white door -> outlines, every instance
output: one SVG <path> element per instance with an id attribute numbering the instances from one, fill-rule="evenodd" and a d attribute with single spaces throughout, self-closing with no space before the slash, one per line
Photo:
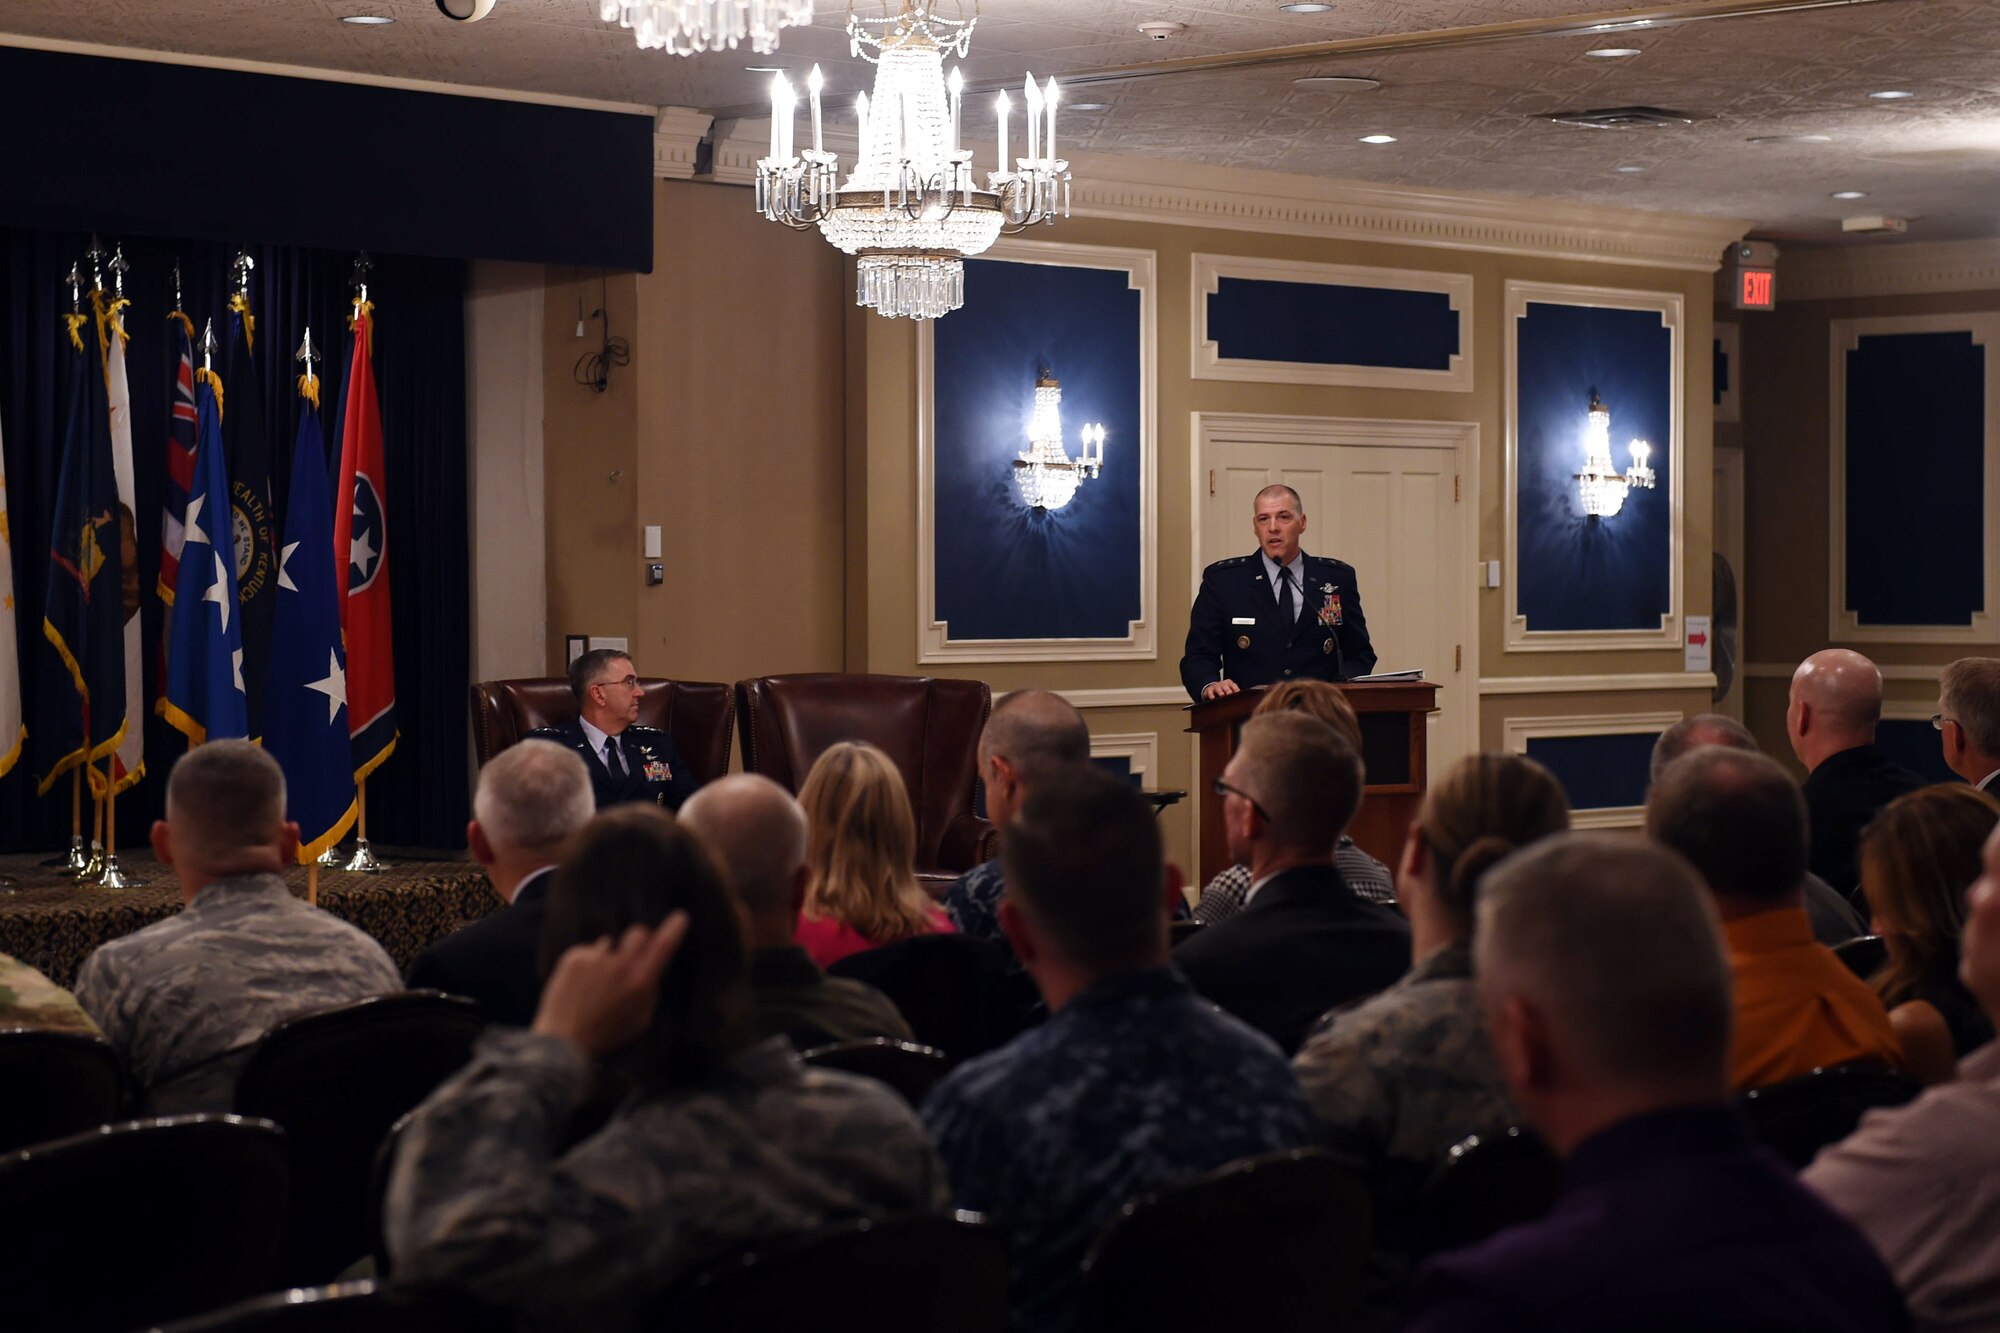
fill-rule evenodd
<path id="1" fill-rule="evenodd" d="M 1254 496 L 1265 485 L 1282 482 L 1299 492 L 1309 521 L 1301 545 L 1309 553 L 1339 558 L 1354 566 L 1379 672 L 1417 668 L 1441 687 L 1428 738 L 1428 767 L 1433 775 L 1477 746 L 1476 592 L 1473 577 L 1477 517 L 1468 486 L 1474 450 L 1471 429 L 1456 423 L 1378 422 L 1307 418 L 1271 418 L 1205 418 L 1197 432 L 1197 548 L 1200 565 L 1254 551 Z"/>

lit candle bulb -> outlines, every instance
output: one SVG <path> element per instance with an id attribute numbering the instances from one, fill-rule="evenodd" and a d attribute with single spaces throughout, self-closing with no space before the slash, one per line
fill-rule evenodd
<path id="1" fill-rule="evenodd" d="M 1056 81 L 1052 75 L 1047 81 L 1045 93 L 1045 101 L 1047 113 L 1047 126 L 1045 148 L 1045 156 L 1053 163 L 1056 157 L 1056 111 L 1059 93 Z"/>
<path id="2" fill-rule="evenodd" d="M 1004 90 L 997 94 L 995 106 L 998 126 L 998 171 L 1003 174 L 1009 172 L 1008 145 L 1010 106 L 1010 99 Z"/>
<path id="3" fill-rule="evenodd" d="M 793 156 L 796 105 L 796 96 L 789 82 L 781 75 L 777 76 L 774 98 L 774 112 L 777 123 L 777 146 L 773 154 L 783 160 L 789 161 Z"/>
<path id="4" fill-rule="evenodd" d="M 1042 115 L 1042 94 L 1036 83 L 1030 75 L 1024 82 L 1024 97 L 1028 129 L 1027 158 L 1031 166 L 1040 159 L 1039 143 Z"/>
<path id="5" fill-rule="evenodd" d="M 784 82 L 782 74 L 774 74 L 771 81 L 771 104 L 769 157 L 777 160 L 780 156 L 779 150 L 781 146 L 780 113 L 781 86 Z"/>
<path id="6" fill-rule="evenodd" d="M 964 81 L 960 67 L 954 67 L 949 76 L 947 82 L 950 98 L 950 133 L 949 152 L 956 153 L 960 145 L 960 126 L 962 99 Z"/>
<path id="7" fill-rule="evenodd" d="M 823 80 L 820 68 L 816 63 L 810 71 L 807 82 L 814 152 L 823 151 L 821 100 L 821 90 L 823 86 Z M 1053 123 L 1053 111 L 1050 117 Z"/>
<path id="8" fill-rule="evenodd" d="M 869 142 L 870 128 L 870 101 L 865 91 L 858 94 L 856 100 L 858 143 L 858 162 L 864 163 L 868 160 L 870 148 Z"/>

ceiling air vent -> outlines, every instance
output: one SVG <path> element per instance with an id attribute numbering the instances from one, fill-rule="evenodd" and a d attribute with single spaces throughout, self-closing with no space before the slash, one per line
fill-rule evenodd
<path id="1" fill-rule="evenodd" d="M 1693 124 L 1696 118 L 1684 112 L 1648 106 L 1626 106 L 1619 107 L 1546 113 L 1541 118 L 1559 124 L 1601 129 L 1650 128 Z"/>

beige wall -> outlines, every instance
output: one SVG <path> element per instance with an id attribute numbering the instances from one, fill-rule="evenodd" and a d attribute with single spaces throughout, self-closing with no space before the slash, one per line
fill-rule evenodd
<path id="1" fill-rule="evenodd" d="M 1684 346 L 1700 352 L 1687 358 L 1684 405 L 1685 611 L 1707 614 L 1712 523 L 1711 284 L 1710 274 L 1407 246 L 1334 241 L 1158 224 L 1072 218 L 1047 232 L 1063 242 L 1156 251 L 1159 654 L 1156 661 L 998 664 L 918 668 L 917 657 L 916 330 L 909 322 L 851 315 L 852 353 L 867 364 L 863 404 L 850 403 L 850 450 L 866 456 L 850 461 L 850 552 L 858 547 L 868 573 L 849 580 L 849 669 L 980 676 L 997 691 L 1030 686 L 1069 691 L 1137 687 L 1179 688 L 1177 666 L 1192 596 L 1191 414 L 1200 411 L 1473 421 L 1481 428 L 1479 556 L 1499 560 L 1503 545 L 1503 285 L 1509 278 L 1680 293 L 1686 298 Z M 1252 384 L 1192 379 L 1190 374 L 1191 256 L 1197 252 L 1459 272 L 1474 276 L 1474 387 L 1470 393 Z M 1503 653 L 1504 590 L 1481 591 L 1478 665 L 1469 651 L 1463 670 L 1491 677 L 1679 672 L 1681 652 Z M 1176 705 L 1088 709 L 1093 733 L 1156 733 L 1162 766 L 1152 784 L 1193 789 L 1196 779 L 1184 714 Z M 1657 697 L 1596 693 L 1559 696 L 1559 711 L 1530 694 L 1489 698 L 1481 704 L 1480 734 L 1496 739 L 1504 717 L 1564 712 L 1602 714 L 1654 711 Z M 1183 804 L 1166 815 L 1171 854 L 1192 865 L 1192 804 Z M 1684 712 L 1706 708 L 1707 692 L 1680 690 L 1670 696 Z M 1337 551 L 1338 534 L 1322 534 L 1320 542 Z M 1424 663 L 1434 678 L 1451 663 Z M 1252 540 L 1245 515 L 1244 547 Z"/>
<path id="2" fill-rule="evenodd" d="M 468 454 L 472 588 L 473 679 L 541 675 L 545 665 L 548 634 L 546 552 L 541 540 L 520 540 L 520 533 L 540 534 L 545 528 L 543 439 L 544 273 L 539 266 L 485 262 L 472 265 L 466 301 L 466 344 L 468 368 Z"/>
<path id="3" fill-rule="evenodd" d="M 564 634 L 625 636 L 643 672 L 724 681 L 773 672 L 841 669 L 844 657 L 844 325 L 847 289 L 838 252 L 755 219 L 745 191 L 679 182 L 657 185 L 655 269 L 650 275 L 613 275 L 608 279 L 612 333 L 630 341 L 631 365 L 612 368 L 610 389 L 601 395 L 574 381 L 575 361 L 597 347 L 598 325 L 575 339 L 577 277 L 552 270 L 545 322 L 550 670 L 560 669 Z M 647 586 L 641 530 L 661 526 L 666 582 Z M 593 272 L 582 283 L 586 311 L 599 305 L 599 281 Z"/>
<path id="4" fill-rule="evenodd" d="M 1774 312 L 1741 314 L 1743 378 L 1741 394 L 1747 516 L 1744 657 L 1749 666 L 1745 720 L 1768 750 L 1793 764 L 1783 728 L 1789 672 L 1806 655 L 1829 646 L 1854 646 L 1882 665 L 1889 676 L 1884 695 L 1890 703 L 1922 703 L 1936 698 L 1935 669 L 1962 655 L 1996 652 L 2000 645 L 1838 644 L 1827 639 L 1831 573 L 1829 561 L 1830 409 L 1830 323 L 1836 319 L 2000 310 L 2000 291 L 1783 302 Z"/>

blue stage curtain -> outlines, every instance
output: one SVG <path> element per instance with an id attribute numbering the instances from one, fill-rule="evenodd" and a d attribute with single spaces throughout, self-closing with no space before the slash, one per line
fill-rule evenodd
<path id="1" fill-rule="evenodd" d="M 467 784 L 470 560 L 468 541 L 463 261 L 382 255 L 369 277 L 378 323 L 375 353 L 387 454 L 387 497 L 401 737 L 396 754 L 370 780 L 369 833 L 378 845 L 460 848 L 469 807 Z M 164 618 L 156 592 L 171 362 L 166 317 L 173 304 L 172 266 L 181 264 L 183 305 L 199 334 L 208 318 L 216 321 L 216 371 L 223 370 L 234 249 L 200 241 L 106 236 L 125 243 L 128 361 L 132 400 L 137 540 L 146 674 L 147 778 L 119 799 L 119 843 L 136 846 L 163 809 L 166 771 L 186 740 L 151 714 Z M 62 276 L 90 243 L 84 234 L 0 228 L 0 436 L 4 434 L 18 634 L 25 665 L 39 652 L 49 541 L 62 435 L 59 340 L 70 294 Z M 256 322 L 256 360 L 274 441 L 276 505 L 282 517 L 289 490 L 290 444 L 297 426 L 296 350 L 308 322 L 321 351 L 321 412 L 330 451 L 340 447 L 332 429 L 342 385 L 351 252 L 254 245 L 250 291 Z M 65 846 L 71 826 L 67 782 L 44 799 L 34 796 L 35 747 L 32 738 L 19 766 L 0 781 L 0 850 Z M 37 712 L 35 672 L 23 667 L 24 714 L 32 734 Z"/>

